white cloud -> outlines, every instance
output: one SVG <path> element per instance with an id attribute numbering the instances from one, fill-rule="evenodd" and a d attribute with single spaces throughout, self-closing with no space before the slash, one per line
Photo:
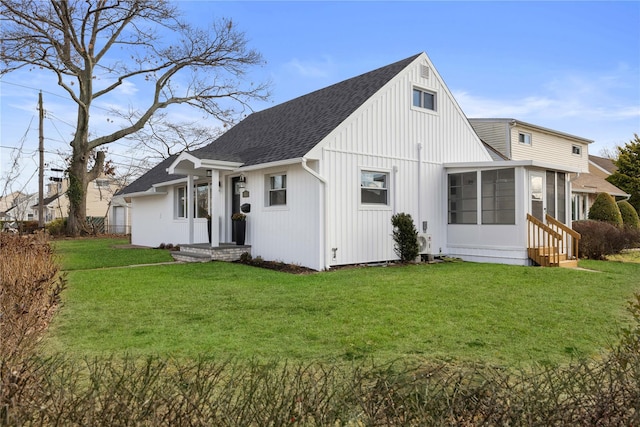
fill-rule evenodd
<path id="1" fill-rule="evenodd" d="M 574 73 L 558 76 L 538 87 L 520 87 L 507 98 L 497 98 L 475 95 L 468 90 L 454 91 L 454 95 L 465 112 L 470 117 L 511 117 L 535 122 L 535 120 L 555 120 L 565 118 L 574 118 L 589 121 L 613 121 L 640 118 L 640 106 L 633 89 L 628 87 L 630 71 L 623 66 L 611 72 L 595 75 Z"/>
<path id="2" fill-rule="evenodd" d="M 318 60 L 307 60 L 303 61 L 295 58 L 285 64 L 286 69 L 293 70 L 296 74 L 304 77 L 321 78 L 326 78 L 330 76 L 335 68 L 335 64 L 329 56 L 325 56 Z"/>

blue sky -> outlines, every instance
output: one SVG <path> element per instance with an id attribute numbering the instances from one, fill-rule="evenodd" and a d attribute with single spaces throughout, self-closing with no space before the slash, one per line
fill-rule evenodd
<path id="1" fill-rule="evenodd" d="M 509 117 L 594 140 L 589 149 L 591 155 L 626 143 L 640 130 L 640 2 L 390 2 L 386 1 L 316 2 L 299 1 L 215 2 L 201 0 L 178 2 L 188 21 L 202 25 L 221 17 L 231 18 L 246 35 L 250 45 L 263 55 L 266 65 L 248 77 L 257 80 L 268 77 L 273 83 L 271 100 L 266 103 L 253 103 L 254 110 L 259 110 L 424 51 L 428 55 L 468 117 Z M 47 151 L 65 150 L 67 136 L 72 130 L 69 110 L 50 76 L 22 72 L 4 76 L 0 82 L 1 179 L 16 148 L 29 128 L 24 140 L 22 186 L 31 191 L 37 190 L 36 178 L 28 179 L 34 173 L 38 137 L 36 104 L 38 89 L 43 89 L 48 116 L 45 125 Z M 110 149 L 118 163 L 126 163 L 125 144 L 117 144 Z M 126 108 L 139 93 L 131 89 L 117 100 Z M 48 155 L 51 164 L 60 163 L 59 156 Z"/>

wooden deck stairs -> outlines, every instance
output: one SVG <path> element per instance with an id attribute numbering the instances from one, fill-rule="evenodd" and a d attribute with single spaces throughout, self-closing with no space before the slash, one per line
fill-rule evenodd
<path id="1" fill-rule="evenodd" d="M 527 217 L 528 229 L 528 256 L 536 265 L 547 267 L 553 267 L 576 268 L 578 265 L 578 243 L 580 239 L 580 234 L 548 215 L 545 216 L 546 224 L 528 213 Z"/>

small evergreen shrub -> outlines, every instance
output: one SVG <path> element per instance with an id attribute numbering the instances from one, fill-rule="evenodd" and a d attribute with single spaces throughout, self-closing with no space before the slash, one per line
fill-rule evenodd
<path id="1" fill-rule="evenodd" d="M 403 213 L 399 213 L 392 216 L 391 221 L 394 228 L 393 232 L 394 250 L 401 262 L 405 263 L 413 261 L 419 254 L 419 246 L 417 238 L 418 234 L 410 214 Z"/>
<path id="2" fill-rule="evenodd" d="M 616 226 L 621 227 L 623 224 L 621 213 L 613 197 L 607 193 L 599 193 L 589 211 L 588 219 L 607 222 Z"/>
<path id="3" fill-rule="evenodd" d="M 624 226 L 629 228 L 636 229 L 640 228 L 640 220 L 638 214 L 633 206 L 632 206 L 628 201 L 625 200 L 617 202 L 618 208 L 619 208 Z"/>

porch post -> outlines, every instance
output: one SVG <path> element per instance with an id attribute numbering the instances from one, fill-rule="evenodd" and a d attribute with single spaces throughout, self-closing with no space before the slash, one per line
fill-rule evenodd
<path id="1" fill-rule="evenodd" d="M 188 229 L 188 243 L 193 245 L 194 241 L 194 179 L 192 174 L 187 174 L 187 190 L 186 188 L 187 195 L 187 207 Z"/>
<path id="2" fill-rule="evenodd" d="M 212 219 L 211 224 L 211 247 L 215 247 L 219 246 L 220 240 L 220 222 L 221 212 L 220 187 L 219 183 L 220 177 L 219 170 L 211 170 L 211 181 L 210 185 L 211 191 L 211 210 L 210 214 Z"/>

